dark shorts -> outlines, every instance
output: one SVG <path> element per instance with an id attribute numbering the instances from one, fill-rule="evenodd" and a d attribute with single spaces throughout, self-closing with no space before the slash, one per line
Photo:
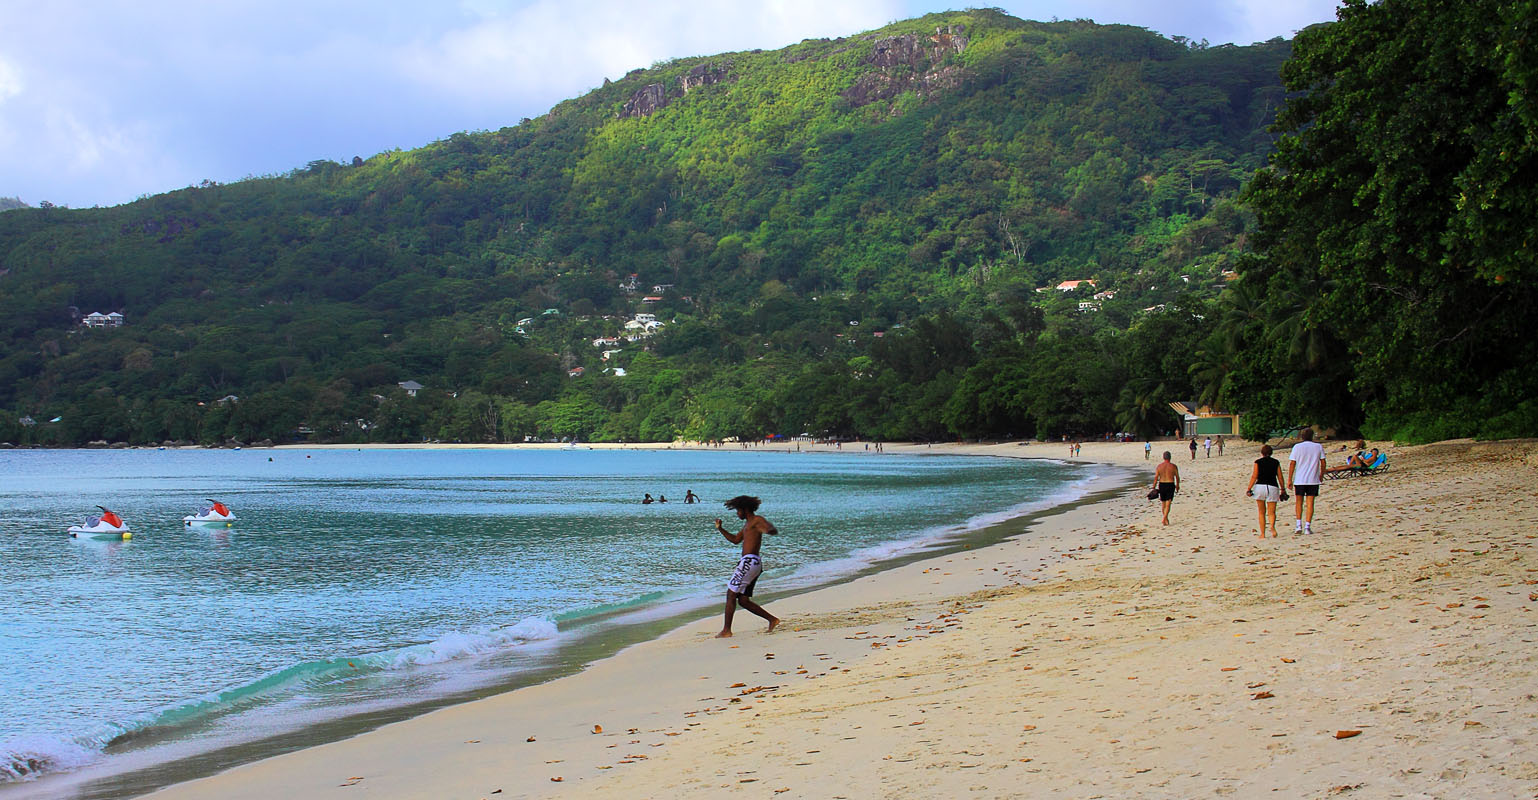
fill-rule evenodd
<path id="1" fill-rule="evenodd" d="M 1319 492 L 1319 484 L 1294 484 L 1293 489 L 1293 493 L 1299 497 L 1317 497 Z"/>
<path id="2" fill-rule="evenodd" d="M 1159 499 L 1164 502 L 1172 501 L 1174 497 L 1176 488 L 1176 484 L 1171 482 L 1169 483 L 1162 482 L 1158 484 Z"/>

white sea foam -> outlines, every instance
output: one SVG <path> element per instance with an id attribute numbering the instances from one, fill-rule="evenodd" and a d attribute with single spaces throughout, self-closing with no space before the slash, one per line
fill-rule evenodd
<path id="1" fill-rule="evenodd" d="M 445 634 L 430 642 L 399 648 L 362 659 L 370 666 L 382 669 L 399 669 L 414 666 L 443 663 L 458 658 L 486 653 L 524 642 L 552 639 L 559 635 L 555 622 L 542 618 L 530 618 L 513 625 L 504 627 L 486 626 L 464 631 L 456 631 Z"/>
<path id="2" fill-rule="evenodd" d="M 77 768 L 90 763 L 101 756 L 100 745 L 93 747 L 76 741 L 50 735 L 23 735 L 0 743 L 0 783 L 35 779 L 38 775 Z"/>

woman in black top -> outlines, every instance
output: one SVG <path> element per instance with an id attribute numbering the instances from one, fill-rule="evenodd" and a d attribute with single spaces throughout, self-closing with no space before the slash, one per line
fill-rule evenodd
<path id="1" fill-rule="evenodd" d="M 1246 494 L 1256 500 L 1259 519 L 1259 538 L 1264 539 L 1268 524 L 1272 537 L 1278 536 L 1275 523 L 1277 502 L 1286 497 L 1285 484 L 1278 460 L 1272 457 L 1272 448 L 1268 445 L 1262 445 L 1261 450 L 1262 457 L 1255 461 Z"/>

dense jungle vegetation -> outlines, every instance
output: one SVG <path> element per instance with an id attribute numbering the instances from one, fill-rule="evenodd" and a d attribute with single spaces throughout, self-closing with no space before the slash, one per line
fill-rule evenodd
<path id="1" fill-rule="evenodd" d="M 283 176 L 196 186 L 108 209 L 20 208 L 0 213 L 0 441 L 53 444 L 159 440 L 520 441 L 527 437 L 629 441 L 803 434 L 891 439 L 1165 433 L 1176 426 L 1167 401 L 1195 399 L 1245 410 L 1247 434 L 1312 423 L 1424 435 L 1535 430 L 1530 369 L 1485 361 L 1519 345 L 1521 313 L 1531 314 L 1531 224 L 1533 107 L 1501 104 L 1532 88 L 1531 18 L 1510 2 L 1434 7 L 1430 2 L 1349 3 L 1340 22 L 1251 47 L 1193 45 L 1127 26 L 1026 22 L 989 10 L 929 15 L 855 37 L 655 64 L 498 132 L 458 133 L 424 147 L 340 163 L 319 160 Z M 123 313 L 123 328 L 85 329 L 78 315 Z M 636 313 L 655 314 L 660 329 L 625 330 Z M 1370 130 L 1351 109 L 1377 103 Z M 1462 400 L 1489 397 L 1473 417 Z M 1521 264 L 1502 253 L 1521 242 Z"/>

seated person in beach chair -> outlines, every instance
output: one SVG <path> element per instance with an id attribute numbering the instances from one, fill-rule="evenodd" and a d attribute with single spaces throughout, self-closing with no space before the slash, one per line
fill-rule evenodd
<path id="1" fill-rule="evenodd" d="M 1376 447 L 1360 456 L 1352 456 L 1349 463 L 1344 466 L 1327 469 L 1324 476 L 1329 479 L 1335 479 L 1380 472 L 1385 470 L 1387 466 L 1387 453 L 1381 453 Z"/>
<path id="2" fill-rule="evenodd" d="M 1324 472 L 1329 473 L 1341 472 L 1366 468 L 1376 457 L 1376 451 L 1368 451 L 1363 443 L 1358 443 L 1358 451 L 1350 455 L 1346 464 L 1335 467 L 1327 468 Z"/>

